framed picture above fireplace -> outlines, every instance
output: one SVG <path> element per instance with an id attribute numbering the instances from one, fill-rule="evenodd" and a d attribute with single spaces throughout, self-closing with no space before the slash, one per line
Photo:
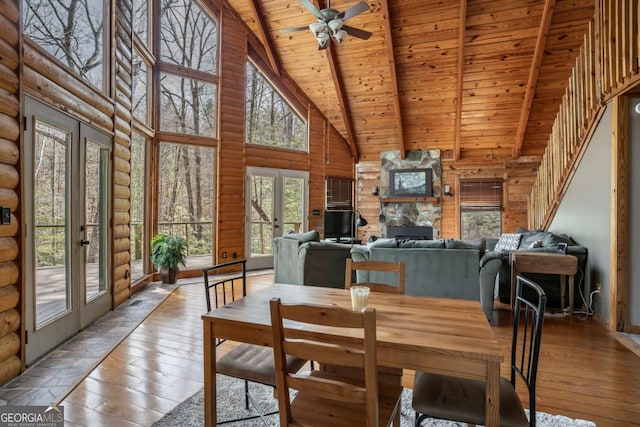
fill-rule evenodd
<path id="1" fill-rule="evenodd" d="M 397 169 L 389 171 L 389 196 L 395 196 L 432 197 L 432 172 L 430 168 L 424 168 L 422 169 Z"/>

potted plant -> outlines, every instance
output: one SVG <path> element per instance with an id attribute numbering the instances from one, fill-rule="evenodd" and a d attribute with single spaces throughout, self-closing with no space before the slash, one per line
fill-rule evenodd
<path id="1" fill-rule="evenodd" d="M 156 234 L 152 240 L 152 244 L 151 261 L 159 271 L 160 277 L 163 283 L 172 284 L 176 282 L 178 271 L 179 273 L 179 265 L 185 266 L 187 250 L 186 240 L 180 236 L 169 236 L 165 234 Z"/>

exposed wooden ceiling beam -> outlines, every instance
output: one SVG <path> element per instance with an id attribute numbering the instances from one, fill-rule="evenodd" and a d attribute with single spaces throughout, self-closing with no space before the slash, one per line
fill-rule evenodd
<path id="1" fill-rule="evenodd" d="M 347 141 L 350 147 L 353 158 L 356 163 L 359 161 L 359 154 L 356 143 L 355 134 L 351 120 L 351 115 L 349 107 L 345 97 L 345 91 L 343 81 L 333 49 L 333 42 L 330 42 L 326 50 L 325 50 L 331 74 L 336 92 L 337 100 L 341 111 L 346 133 L 347 133 Z"/>
<path id="2" fill-rule="evenodd" d="M 456 94 L 456 115 L 454 133 L 454 151 L 453 149 L 454 160 L 459 160 L 461 156 L 461 135 L 462 113 L 463 88 L 464 82 L 464 49 L 466 30 L 467 0 L 460 0 L 459 5 L 458 41 L 457 73 Z"/>
<path id="3" fill-rule="evenodd" d="M 535 94 L 540 69 L 548 36 L 555 7 L 556 0 L 546 0 L 540 26 L 538 31 L 535 49 L 531 65 L 518 127 L 515 141 L 513 157 L 517 159 L 521 154 L 527 127 Z"/>
<path id="4" fill-rule="evenodd" d="M 400 158 L 404 159 L 406 154 L 405 150 L 404 135 L 404 128 L 402 123 L 402 119 L 399 94 L 396 71 L 396 67 L 391 26 L 391 20 L 388 3 L 388 0 L 382 0 L 381 5 L 383 15 L 384 23 L 385 38 L 387 47 L 390 70 L 392 92 L 398 141 L 398 147 L 400 154 Z"/>
<path id="5" fill-rule="evenodd" d="M 354 129 L 351 120 L 352 116 L 345 96 L 345 91 L 342 77 L 333 49 L 333 42 L 330 40 L 328 46 L 325 50 L 327 60 L 336 93 L 337 101 L 341 111 L 346 133 L 346 139 L 351 151 L 355 163 L 359 162 L 359 152 L 357 147 Z M 327 7 L 324 0 L 310 0 L 321 10 Z M 326 114 L 328 117 L 329 111 L 328 106 Z"/>
<path id="6" fill-rule="evenodd" d="M 273 71 L 279 76 L 281 76 L 281 67 L 272 38 L 270 37 L 264 16 L 260 7 L 259 0 L 250 0 L 249 3 L 258 25 L 258 29 L 261 40 L 265 48 L 268 60 Z"/>

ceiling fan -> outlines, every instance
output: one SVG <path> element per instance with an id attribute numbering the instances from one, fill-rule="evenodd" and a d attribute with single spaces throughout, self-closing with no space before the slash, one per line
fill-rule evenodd
<path id="1" fill-rule="evenodd" d="M 311 12 L 316 17 L 318 21 L 306 26 L 283 29 L 282 32 L 287 33 L 301 31 L 308 29 L 312 32 L 318 43 L 319 49 L 326 49 L 331 39 L 340 45 L 348 34 L 349 35 L 366 40 L 372 35 L 372 33 L 346 25 L 345 21 L 370 9 L 367 2 L 361 1 L 341 12 L 328 6 L 328 7 L 320 10 L 309 0 L 299 0 L 301 4 Z"/>

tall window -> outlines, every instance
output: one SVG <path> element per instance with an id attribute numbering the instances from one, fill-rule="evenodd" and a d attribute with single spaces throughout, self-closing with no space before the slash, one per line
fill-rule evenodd
<path id="1" fill-rule="evenodd" d="M 139 120 L 144 124 L 148 126 L 150 124 L 149 109 L 149 75 L 150 77 L 149 69 L 150 67 L 140 54 L 137 49 L 134 49 L 133 57 L 132 84 L 132 110 L 133 116 Z"/>
<path id="2" fill-rule="evenodd" d="M 185 237 L 187 241 L 188 253 L 187 268 L 203 267 L 211 264 L 212 255 L 214 198 L 215 179 L 214 175 L 215 153 L 214 148 L 167 143 L 162 142 L 159 148 L 159 162 L 161 169 L 159 176 L 158 201 L 158 232 Z"/>
<path id="3" fill-rule="evenodd" d="M 130 167 L 131 171 L 130 198 L 130 236 L 131 280 L 134 281 L 140 278 L 144 275 L 144 260 L 147 259 L 145 240 L 146 240 L 145 229 L 145 190 L 147 186 L 146 173 L 146 154 L 147 138 L 139 132 L 134 132 L 131 143 L 131 148 Z"/>
<path id="4" fill-rule="evenodd" d="M 198 268 L 211 264 L 214 250 L 213 223 L 215 200 L 215 151 L 213 138 L 217 137 L 218 35 L 218 23 L 213 17 L 202 9 L 195 0 L 160 0 L 160 12 L 159 45 L 154 47 L 157 59 L 156 67 L 159 71 L 158 100 L 159 128 L 155 130 L 159 141 L 158 160 L 157 232 L 183 236 L 187 241 L 187 268 Z M 183 135 L 189 135 L 190 144 L 186 144 Z"/>
<path id="5" fill-rule="evenodd" d="M 159 63 L 162 71 L 160 79 L 160 130 L 168 132 L 214 137 L 216 136 L 217 107 L 217 66 L 218 32 L 217 22 L 201 9 L 195 1 L 187 0 L 162 0 L 161 6 Z"/>
<path id="6" fill-rule="evenodd" d="M 104 52 L 106 51 L 104 34 L 108 31 L 104 0 L 76 0 L 72 1 L 54 0 L 24 0 L 23 7 L 24 15 L 24 32 L 34 41 L 80 76 L 103 91 L 105 69 Z"/>
<path id="7" fill-rule="evenodd" d="M 501 236 L 502 214 L 503 190 L 503 183 L 502 179 L 486 178 L 488 179 L 460 179 L 460 206 L 461 238 L 471 240 L 483 237 L 492 237 L 497 238 Z"/>
<path id="8" fill-rule="evenodd" d="M 249 143 L 298 150 L 307 150 L 307 125 L 302 119 L 280 94 L 273 87 L 252 63 L 248 62 L 246 68 L 246 114 L 245 118 L 246 134 L 246 142 Z"/>
<path id="9" fill-rule="evenodd" d="M 350 179 L 342 178 L 326 177 L 326 196 L 325 205 L 327 210 L 353 210 L 353 200 L 352 196 L 353 188 L 353 181 Z"/>

